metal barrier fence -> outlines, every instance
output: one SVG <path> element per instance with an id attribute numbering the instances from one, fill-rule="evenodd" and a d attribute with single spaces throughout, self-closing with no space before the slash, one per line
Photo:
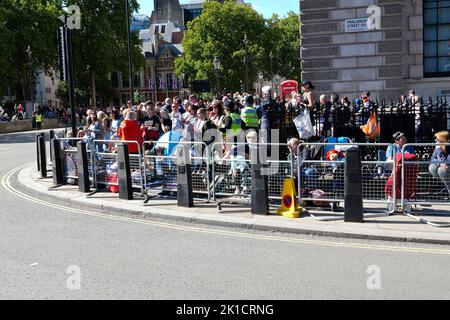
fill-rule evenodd
<path id="1" fill-rule="evenodd" d="M 335 210 L 338 203 L 344 202 L 345 170 L 345 150 L 351 147 L 358 147 L 361 152 L 361 172 L 363 201 L 367 203 L 380 203 L 386 206 L 387 212 L 391 213 L 395 212 L 397 194 L 390 191 L 396 190 L 397 176 L 396 163 L 392 160 L 386 161 L 386 150 L 391 144 L 343 143 L 303 143 L 298 146 L 297 153 L 296 172 L 298 180 L 298 199 L 300 203 L 318 207 L 327 207 L 332 206 Z"/>
<path id="2" fill-rule="evenodd" d="M 211 196 L 210 188 L 211 184 L 211 168 L 209 160 L 209 150 L 207 145 L 203 142 L 169 141 L 167 142 L 144 142 L 144 150 L 147 150 L 144 155 L 144 188 L 148 197 L 160 195 L 169 195 L 177 191 L 177 172 L 181 154 L 183 149 L 187 147 L 190 153 L 186 160 L 191 166 L 192 186 L 194 194 L 201 195 L 206 195 L 208 202 Z"/>
<path id="3" fill-rule="evenodd" d="M 117 149 L 117 144 L 120 143 L 132 144 L 137 146 L 138 152 L 137 154 L 130 153 L 129 155 L 132 180 L 132 187 L 140 189 L 143 196 L 144 192 L 144 180 L 142 166 L 143 163 L 142 158 L 141 147 L 138 142 L 134 141 L 112 140 L 93 140 L 91 146 L 91 150 L 93 150 L 92 165 L 93 178 L 98 190 L 100 186 L 118 186 L 118 173 L 119 167 Z"/>
<path id="4" fill-rule="evenodd" d="M 251 166 L 256 160 L 256 156 L 264 154 L 262 163 L 266 165 L 266 171 L 268 187 L 269 199 L 273 200 L 277 200 L 282 198 L 284 183 L 285 178 L 293 178 L 293 168 L 292 161 L 287 158 L 282 160 L 278 159 L 281 148 L 287 148 L 287 144 L 270 143 L 268 144 L 253 144 L 225 142 L 218 142 L 213 144 L 211 150 L 212 172 L 213 181 L 212 188 L 213 198 L 215 202 L 218 197 L 226 197 L 239 196 L 245 198 L 249 198 L 251 194 L 251 187 L 252 183 L 251 172 Z M 272 152 L 273 157 L 267 157 L 267 152 Z"/>
<path id="5" fill-rule="evenodd" d="M 61 157 L 63 164 L 63 174 L 64 182 L 72 185 L 76 184 L 78 179 L 77 158 L 77 147 L 76 145 L 78 141 L 82 141 L 82 138 L 62 138 L 57 140 L 61 141 L 60 142 L 62 157 Z"/>
<path id="6" fill-rule="evenodd" d="M 450 163 L 449 159 L 450 143 L 437 143 L 435 144 L 407 144 L 403 146 L 400 163 L 401 171 L 401 209 L 403 214 L 417 221 L 430 225 L 430 226 L 443 228 L 450 227 L 450 223 L 434 221 L 416 216 L 413 212 L 413 205 L 417 205 L 425 207 L 436 205 L 448 205 L 450 201 Z M 440 214 L 433 213 L 433 215 L 449 217 L 449 213 L 438 213 Z"/>
<path id="7" fill-rule="evenodd" d="M 379 125 L 382 130 L 378 141 L 384 143 L 392 142 L 392 135 L 397 131 L 405 132 L 409 142 L 418 142 L 431 141 L 434 133 L 443 130 L 450 130 L 450 104 L 440 96 L 433 100 L 423 101 L 422 99 L 413 103 L 411 99 L 400 102 L 381 100 L 371 101 L 368 107 L 363 105 L 362 101 L 358 103 L 328 103 L 322 106 L 317 103 L 312 109 L 310 113 L 315 135 L 319 137 L 327 137 L 332 135 L 336 137 L 345 136 L 352 138 L 357 142 L 363 143 L 368 142 L 364 134 L 360 129 L 360 126 L 366 124 L 372 111 L 376 113 Z M 280 142 L 286 141 L 291 137 L 298 137 L 297 129 L 293 120 L 304 110 L 304 105 L 297 103 L 278 103 L 274 102 L 267 111 L 271 128 L 280 130 Z"/>
<path id="8" fill-rule="evenodd" d="M 448 204 L 450 201 L 450 162 L 446 159 L 439 159 L 439 157 L 433 157 L 434 151 L 439 152 L 443 146 L 447 147 L 450 152 L 450 143 L 445 144 L 407 144 L 402 148 L 401 169 L 401 176 L 402 180 L 401 191 L 401 196 L 402 208 L 406 210 L 405 205 L 410 204 L 436 205 L 441 204 Z"/>

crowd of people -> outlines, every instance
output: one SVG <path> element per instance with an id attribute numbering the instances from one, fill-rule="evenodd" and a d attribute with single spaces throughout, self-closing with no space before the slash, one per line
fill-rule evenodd
<path id="1" fill-rule="evenodd" d="M 125 106 L 102 109 L 77 110 L 77 115 L 85 125 L 76 135 L 92 140 L 115 140 L 134 141 L 138 143 L 128 143 L 129 153 L 138 153 L 141 148 L 145 154 L 167 155 L 167 150 L 159 150 L 156 143 L 164 134 L 175 132 L 178 140 L 204 142 L 207 146 L 219 139 L 229 144 L 224 151 L 225 157 L 237 157 L 233 143 L 239 135 L 244 137 L 244 142 L 275 142 L 288 143 L 290 150 L 289 158 L 297 157 L 297 148 L 302 142 L 327 141 L 334 137 L 336 143 L 340 143 L 339 137 L 345 136 L 344 125 L 353 121 L 358 126 L 365 126 L 375 106 L 368 91 L 362 93 L 360 99 L 351 102 L 348 97 L 340 97 L 335 92 L 329 96 L 323 95 L 316 99 L 313 84 L 305 81 L 302 85 L 303 93 L 293 92 L 289 100 L 285 101 L 273 99 L 272 87 L 263 87 L 261 97 L 248 94 L 227 94 L 218 99 L 206 101 L 193 95 L 184 100 L 179 97 L 168 98 L 163 102 L 155 102 L 150 101 L 133 104 L 130 100 Z M 274 126 L 274 119 L 269 116 L 269 112 L 274 109 L 296 110 L 297 114 L 308 111 L 312 126 L 319 128 L 319 132 L 315 132 L 306 138 L 302 137 L 302 129 L 298 125 L 291 136 L 284 137 L 287 141 L 272 141 L 270 131 Z M 443 181 L 450 191 L 450 170 L 446 161 L 450 161 L 450 153 L 446 145 L 436 149 L 432 157 L 432 162 L 437 162 L 430 166 L 429 171 L 435 177 Z M 386 150 L 386 160 L 391 160 L 395 153 L 400 153 L 406 141 L 406 135 L 398 131 L 393 137 L 394 145 Z M 421 99 L 412 89 L 407 96 L 401 96 L 400 105 L 414 109 Z M 333 149 L 327 151 L 323 160 L 336 161 L 343 158 L 343 152 Z M 310 149 L 302 151 L 302 157 L 313 158 L 323 151 Z M 440 143 L 450 142 L 448 132 L 444 131 L 435 134 Z M 243 175 L 246 171 L 236 165 L 236 177 L 241 180 L 239 169 Z M 364 138 L 368 141 L 376 141 L 373 136 L 367 133 Z M 416 118 L 416 131 L 420 129 L 420 118 Z M 216 130 L 219 134 L 204 134 L 209 130 Z M 106 151 L 108 143 L 97 147 Z M 321 113 L 318 118 L 315 113 Z M 356 119 L 354 114 L 360 114 Z M 414 152 L 409 149 L 405 152 Z"/>

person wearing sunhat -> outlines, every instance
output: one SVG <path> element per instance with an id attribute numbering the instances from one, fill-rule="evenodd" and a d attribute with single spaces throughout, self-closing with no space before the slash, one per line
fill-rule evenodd
<path id="1" fill-rule="evenodd" d="M 407 140 L 406 135 L 402 132 L 399 131 L 393 134 L 393 136 L 394 144 L 389 146 L 386 151 L 386 160 L 389 161 L 393 161 L 395 157 L 395 153 L 396 154 L 402 153 L 403 147 L 407 144 Z M 411 146 L 406 146 L 404 150 L 405 153 L 414 154 L 415 154 L 415 149 Z"/>

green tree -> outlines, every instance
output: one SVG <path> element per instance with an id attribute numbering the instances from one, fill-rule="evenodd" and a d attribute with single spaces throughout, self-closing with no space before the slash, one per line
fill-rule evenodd
<path id="1" fill-rule="evenodd" d="M 18 84 L 17 95 L 18 99 L 25 99 L 30 96 L 29 87 L 29 78 L 34 76 L 35 70 L 40 69 L 48 70 L 53 67 L 56 67 L 58 62 L 57 41 L 57 35 L 56 31 L 60 23 L 57 18 L 61 13 L 61 0 L 49 0 L 45 1 L 27 0 L 2 0 L 0 6 L 0 63 L 1 67 L 0 76 L 0 89 L 7 87 L 14 87 Z M 31 76 L 29 65 L 31 61 L 32 69 Z M 31 54 L 30 57 L 27 52 L 29 47 Z"/>
<path id="2" fill-rule="evenodd" d="M 95 105 L 97 88 L 102 89 L 101 93 L 107 101 L 111 91 L 109 87 L 106 83 L 109 81 L 108 76 L 112 71 L 121 71 L 124 75 L 128 75 L 128 60 L 127 27 L 125 4 L 123 0 L 72 0 L 66 1 L 68 5 L 75 4 L 80 7 L 81 15 L 81 30 L 73 30 L 74 69 L 76 83 L 79 88 L 86 87 L 91 93 L 91 101 Z M 132 33 L 133 71 L 138 70 L 144 66 L 145 59 L 141 51 L 141 42 L 138 38 L 138 34 Z M 137 0 L 130 0 L 130 15 L 140 9 Z"/>
<path id="3" fill-rule="evenodd" d="M 69 100 L 68 85 L 66 81 L 60 81 L 57 89 L 55 95 L 60 101 L 62 106 L 67 107 L 69 107 Z M 87 92 L 77 88 L 74 88 L 74 96 L 76 101 L 79 102 L 83 101 L 86 98 Z"/>
<path id="4" fill-rule="evenodd" d="M 270 51 L 272 51 L 273 59 L 273 74 L 287 79 L 300 81 L 301 77 L 300 46 L 300 27 L 299 14 L 290 11 L 286 17 L 281 18 L 277 15 L 273 15 L 267 22 L 266 36 L 267 44 L 265 47 L 265 63 L 263 64 L 265 67 L 262 71 L 266 78 L 270 79 L 272 75 L 270 56 Z"/>
<path id="5" fill-rule="evenodd" d="M 252 83 L 256 80 L 261 64 L 264 60 L 264 49 L 265 41 L 264 37 L 266 26 L 263 16 L 250 7 L 235 0 L 226 0 L 223 4 L 217 1 L 208 0 L 203 6 L 203 14 L 189 23 L 183 42 L 184 55 L 176 60 L 176 72 L 179 76 L 184 73 L 190 81 L 194 80 L 209 79 L 215 84 L 216 80 L 213 61 L 216 56 L 221 62 L 220 77 L 221 87 L 231 91 L 240 90 L 242 84 L 246 78 L 246 67 L 244 63 L 244 59 L 247 50 L 248 85 L 250 89 Z M 244 40 L 247 35 L 248 44 L 245 49 Z"/>

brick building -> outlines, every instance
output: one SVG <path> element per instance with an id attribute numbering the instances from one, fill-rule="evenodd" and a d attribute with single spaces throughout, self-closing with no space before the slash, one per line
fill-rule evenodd
<path id="1" fill-rule="evenodd" d="M 326 93 L 335 91 L 353 98 L 357 97 L 361 91 L 370 90 L 373 97 L 382 97 L 395 98 L 413 88 L 422 96 L 450 95 L 450 2 L 441 0 L 300 0 L 302 48 L 301 53 L 303 80 L 311 80 L 316 86 L 317 93 Z M 368 8 L 375 5 L 380 8 L 379 21 L 374 10 L 368 13 Z M 374 17 L 365 24 L 363 18 Z"/>

